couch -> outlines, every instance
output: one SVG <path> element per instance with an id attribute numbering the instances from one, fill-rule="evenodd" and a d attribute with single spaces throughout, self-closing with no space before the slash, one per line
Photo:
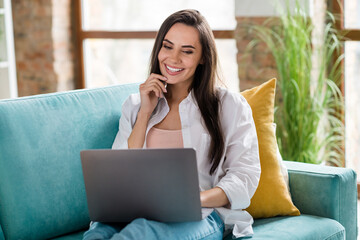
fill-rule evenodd
<path id="1" fill-rule="evenodd" d="M 110 148 L 117 132 L 122 103 L 128 95 L 138 91 L 138 84 L 128 84 L 99 88 L 40 95 L 0 101 L 0 239 L 81 239 L 83 233 L 89 226 L 89 220 L 86 197 L 80 160 L 80 150 Z M 302 213 L 298 217 L 283 216 L 254 220 L 254 235 L 251 239 L 357 239 L 357 205 L 356 174 L 349 169 L 290 162 L 286 162 L 289 174 L 291 195 L 294 203 Z M 225 239 L 233 239 L 230 234 Z"/>

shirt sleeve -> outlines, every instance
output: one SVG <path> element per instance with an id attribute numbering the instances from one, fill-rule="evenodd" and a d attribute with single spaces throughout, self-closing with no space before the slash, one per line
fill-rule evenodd
<path id="1" fill-rule="evenodd" d="M 134 103 L 134 96 L 130 95 L 128 99 L 123 103 L 122 108 L 122 113 L 119 122 L 119 129 L 116 136 L 112 146 L 112 149 L 128 149 L 128 141 L 127 141 L 132 131 L 135 120 L 136 119 L 137 111 L 133 110 L 138 108 L 135 107 L 138 107 Z"/>
<path id="2" fill-rule="evenodd" d="M 222 188 L 231 203 L 231 209 L 246 209 L 250 204 L 250 200 L 257 188 L 260 177 L 260 165 L 258 143 L 257 135 L 251 109 L 245 99 L 241 96 L 239 96 L 234 103 L 233 101 L 223 103 L 222 122 L 224 130 L 225 140 L 225 160 L 222 166 L 225 172 L 225 174 L 220 180 L 216 186 Z"/>

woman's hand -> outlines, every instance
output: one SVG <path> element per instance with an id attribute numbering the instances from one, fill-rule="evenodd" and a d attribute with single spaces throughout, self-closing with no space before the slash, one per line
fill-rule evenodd
<path id="1" fill-rule="evenodd" d="M 155 108 L 157 104 L 158 100 L 162 95 L 163 92 L 167 92 L 167 91 L 162 81 L 167 81 L 167 78 L 163 76 L 158 74 L 152 73 L 149 77 L 144 83 L 140 85 L 140 90 L 139 88 L 141 100 L 140 112 L 146 114 L 151 114 Z"/>
<path id="2" fill-rule="evenodd" d="M 229 201 L 225 193 L 222 189 L 218 187 L 214 187 L 214 188 L 204 191 L 200 192 L 200 196 L 201 204 L 202 207 L 206 207 L 210 208 L 221 207 L 225 206 L 229 204 Z"/>
<path id="3" fill-rule="evenodd" d="M 158 98 L 162 96 L 162 93 L 167 91 L 162 81 L 167 81 L 167 78 L 161 75 L 152 73 L 149 77 L 144 83 L 140 85 L 140 90 L 141 104 L 140 109 L 137 115 L 137 119 L 134 126 L 132 131 L 128 139 L 128 148 L 142 148 L 145 141 L 145 136 L 148 122 L 152 113 L 154 110 L 158 102 Z"/>

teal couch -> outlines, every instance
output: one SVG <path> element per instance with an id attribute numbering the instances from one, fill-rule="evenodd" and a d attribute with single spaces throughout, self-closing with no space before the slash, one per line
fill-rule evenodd
<path id="1" fill-rule="evenodd" d="M 83 231 L 88 228 L 89 220 L 79 152 L 83 149 L 91 149 L 110 148 L 117 132 L 122 103 L 130 93 L 135 93 L 138 89 L 138 84 L 130 84 L 87 90 L 82 90 L 34 96 L 0 101 L 0 239 L 81 239 Z M 357 197 L 355 173 L 349 169 L 288 162 L 291 193 L 294 202 L 303 215 L 295 217 L 278 217 L 255 220 L 254 227 L 255 234 L 251 239 L 346 239 L 357 239 Z"/>

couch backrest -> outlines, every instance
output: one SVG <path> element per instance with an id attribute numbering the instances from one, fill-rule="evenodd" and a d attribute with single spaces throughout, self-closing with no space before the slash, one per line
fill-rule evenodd
<path id="1" fill-rule="evenodd" d="M 117 132 L 122 104 L 129 94 L 138 92 L 138 84 L 130 84 L 94 89 L 90 89 L 43 95 L 0 101 L 0 226 L 6 239 L 43 239 L 50 238 L 85 228 L 89 225 L 89 220 L 79 152 L 84 149 L 93 149 L 110 148 Z"/>

